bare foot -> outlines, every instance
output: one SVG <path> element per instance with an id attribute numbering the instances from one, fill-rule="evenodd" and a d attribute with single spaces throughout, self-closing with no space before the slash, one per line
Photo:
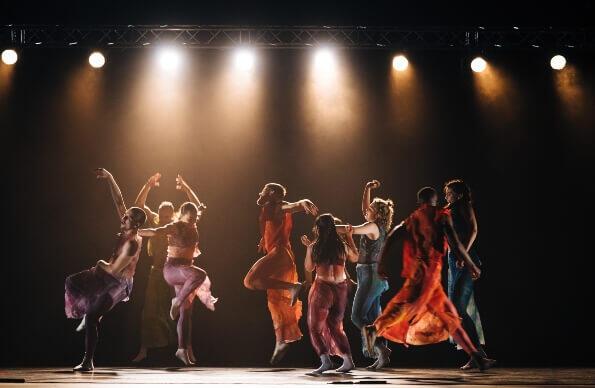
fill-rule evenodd
<path id="1" fill-rule="evenodd" d="M 178 349 L 175 354 L 175 356 L 183 362 L 186 366 L 191 366 L 195 364 L 190 361 L 190 360 L 186 349 Z"/>
<path id="2" fill-rule="evenodd" d="M 138 353 L 132 360 L 133 363 L 137 363 L 143 361 L 147 356 L 147 348 L 143 347 L 141 347 Z"/>
<path id="3" fill-rule="evenodd" d="M 321 356 L 320 357 L 321 361 L 321 365 L 318 369 L 314 370 L 311 372 L 307 373 L 307 375 L 314 376 L 321 376 L 325 371 L 333 369 L 333 365 L 329 355 L 323 355 Z"/>

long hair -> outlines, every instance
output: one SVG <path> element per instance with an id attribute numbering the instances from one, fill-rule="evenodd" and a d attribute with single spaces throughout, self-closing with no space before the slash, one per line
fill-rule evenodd
<path id="1" fill-rule="evenodd" d="M 468 202 L 472 202 L 472 197 L 470 188 L 463 180 L 459 179 L 455 179 L 445 182 L 444 189 L 449 188 L 456 194 L 461 196 L 461 200 Z"/>
<path id="2" fill-rule="evenodd" d="M 343 262 L 346 254 L 346 247 L 344 242 L 337 232 L 334 217 L 329 213 L 325 213 L 316 218 L 314 227 L 317 238 L 313 246 L 312 253 L 313 262 L 317 264 L 327 265 L 340 264 Z"/>
<path id="3" fill-rule="evenodd" d="M 371 205 L 377 213 L 377 217 L 375 221 L 379 227 L 383 229 L 387 232 L 389 231 L 391 226 L 394 212 L 394 204 L 392 200 L 388 199 L 375 198 L 371 203 Z"/>

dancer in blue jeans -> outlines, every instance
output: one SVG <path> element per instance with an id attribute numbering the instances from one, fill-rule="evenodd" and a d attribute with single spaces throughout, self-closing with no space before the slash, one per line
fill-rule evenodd
<path id="1" fill-rule="evenodd" d="M 488 358 L 482 346 L 485 342 L 479 313 L 475 303 L 474 282 L 467 267 L 457 260 L 453 252 L 449 248 L 448 257 L 448 296 L 456 308 L 458 313 L 462 319 L 462 324 L 471 341 L 484 358 Z M 462 180 L 456 179 L 446 183 L 444 187 L 445 198 L 448 203 L 447 207 L 452 217 L 454 228 L 462 243 L 475 265 L 481 268 L 481 262 L 473 245 L 476 239 L 478 231 L 478 226 L 471 200 L 471 190 Z M 476 366 L 471 359 L 460 369 L 465 370 L 472 369 Z"/>
<path id="2" fill-rule="evenodd" d="M 351 319 L 355 326 L 361 330 L 366 326 L 372 324 L 381 313 L 380 297 L 388 288 L 388 282 L 377 275 L 378 263 L 387 233 L 390 229 L 394 210 L 393 200 L 377 198 L 370 200 L 372 190 L 380 187 L 380 181 L 374 180 L 367 183 L 364 189 L 362 201 L 362 211 L 366 222 L 353 228 L 353 234 L 360 234 L 359 255 L 356 268 L 357 276 L 357 288 L 352 307 Z M 362 349 L 364 356 L 376 359 L 367 369 L 380 369 L 389 364 L 390 351 L 385 340 L 378 340 L 374 348 L 375 354 L 370 354 L 365 347 L 362 336 Z M 345 233 L 346 225 L 340 225 L 336 227 L 339 233 Z"/>

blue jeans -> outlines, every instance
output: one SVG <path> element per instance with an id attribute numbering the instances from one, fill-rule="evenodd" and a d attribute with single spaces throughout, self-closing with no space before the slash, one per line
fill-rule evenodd
<path id="1" fill-rule="evenodd" d="M 357 264 L 356 268 L 357 276 L 357 288 L 353 302 L 351 318 L 355 326 L 360 330 L 365 326 L 372 324 L 381 313 L 380 297 L 388 288 L 388 282 L 377 275 L 377 263 L 373 264 Z M 374 355 L 370 355 L 365 348 L 363 338 L 362 339 L 362 351 L 366 357 L 374 358 Z M 377 343 L 382 344 L 387 344 L 385 339 L 379 338 Z"/>
<path id="2" fill-rule="evenodd" d="M 478 311 L 475 304 L 474 291 L 474 282 L 469 271 L 466 267 L 460 268 L 456 267 L 456 255 L 451 251 L 448 252 L 448 297 L 453 303 L 462 320 L 463 329 L 465 330 L 474 346 L 479 348 L 484 343 L 482 326 Z M 470 252 L 471 257 L 476 264 L 480 264 L 479 260 L 474 252 Z"/>

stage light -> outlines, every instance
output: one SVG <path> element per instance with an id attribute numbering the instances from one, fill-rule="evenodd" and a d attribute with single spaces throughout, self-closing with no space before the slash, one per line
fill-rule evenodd
<path id="1" fill-rule="evenodd" d="M 2 61 L 4 63 L 7 65 L 12 65 L 16 63 L 18 59 L 18 56 L 15 50 L 9 49 L 7 49 L 3 51 L 1 55 Z"/>
<path id="2" fill-rule="evenodd" d="M 408 67 L 408 61 L 406 57 L 402 55 L 398 55 L 393 58 L 392 65 L 395 70 L 400 71 L 405 71 Z"/>
<path id="3" fill-rule="evenodd" d="M 566 64 L 566 59 L 564 56 L 560 55 L 556 55 L 551 58 L 550 64 L 553 70 L 561 70 L 565 68 Z"/>
<path id="4" fill-rule="evenodd" d="M 315 68 L 320 71 L 327 72 L 333 69 L 335 64 L 335 58 L 333 52 L 329 49 L 324 48 L 320 49 L 316 52 L 314 60 Z"/>
<path id="5" fill-rule="evenodd" d="M 249 71 L 253 69 L 255 64 L 255 56 L 254 52 L 248 49 L 239 49 L 235 54 L 234 60 L 236 68 L 237 68 L 243 71 Z"/>
<path id="6" fill-rule="evenodd" d="M 99 68 L 103 67 L 106 61 L 106 60 L 103 54 L 99 52 L 93 52 L 89 57 L 88 61 L 90 65 L 94 68 Z"/>
<path id="7" fill-rule="evenodd" d="M 175 70 L 179 68 L 181 63 L 181 55 L 179 51 L 173 48 L 161 48 L 158 54 L 158 58 L 160 66 L 165 70 L 171 71 Z"/>
<path id="8" fill-rule="evenodd" d="M 480 57 L 477 57 L 471 61 L 471 67 L 472 71 L 477 72 L 483 72 L 487 67 L 487 63 L 484 59 Z"/>

